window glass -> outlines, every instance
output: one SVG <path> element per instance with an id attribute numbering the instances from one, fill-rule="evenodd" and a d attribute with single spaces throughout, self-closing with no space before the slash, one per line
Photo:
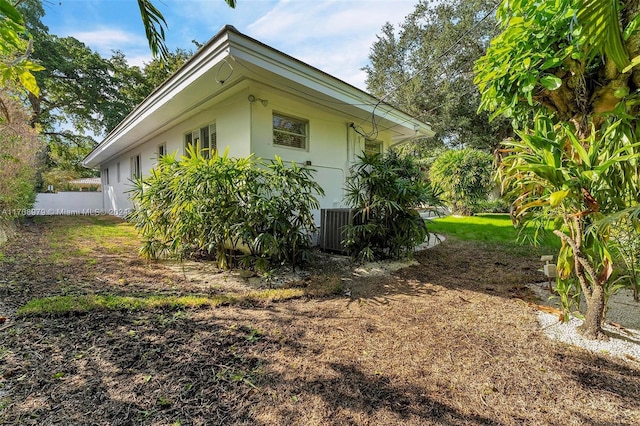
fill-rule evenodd
<path id="1" fill-rule="evenodd" d="M 200 129 L 201 141 L 200 147 L 202 155 L 206 158 L 210 158 L 210 143 L 209 126 L 207 126 Z"/>
<path id="2" fill-rule="evenodd" d="M 217 141 L 216 124 L 214 123 L 209 126 L 210 142 L 210 149 L 213 153 L 213 151 L 217 151 Z"/>
<path id="3" fill-rule="evenodd" d="M 382 152 L 382 142 L 380 141 L 368 140 L 365 141 L 364 153 L 371 155 L 374 154 L 381 154 Z"/>
<path id="4" fill-rule="evenodd" d="M 191 132 L 184 134 L 184 150 L 186 155 L 187 153 L 187 151 L 189 147 L 193 145 L 193 136 L 192 132 Z"/>
<path id="5" fill-rule="evenodd" d="M 201 154 L 206 158 L 210 158 L 211 152 L 217 150 L 216 141 L 216 128 L 215 124 L 211 124 L 185 134 L 184 139 L 185 154 L 189 146 L 198 146 Z"/>
<path id="6" fill-rule="evenodd" d="M 132 179 L 136 179 L 141 177 L 141 172 L 140 155 L 137 155 L 131 158 L 131 177 Z"/>
<path id="7" fill-rule="evenodd" d="M 273 116 L 273 138 L 274 144 L 282 146 L 304 149 L 307 149 L 307 143 L 308 121 L 274 113 Z"/>

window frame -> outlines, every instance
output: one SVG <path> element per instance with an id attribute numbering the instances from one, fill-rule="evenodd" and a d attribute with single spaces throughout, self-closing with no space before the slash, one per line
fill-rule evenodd
<path id="1" fill-rule="evenodd" d="M 196 144 L 200 144 L 199 151 L 204 158 L 211 158 L 211 153 L 217 150 L 217 132 L 216 121 L 210 123 L 201 125 L 194 129 L 183 134 L 183 147 L 184 153 L 186 156 L 188 146 L 194 146 L 194 139 Z M 206 145 L 201 142 L 206 140 Z"/>
<path id="2" fill-rule="evenodd" d="M 310 143 L 310 120 L 292 115 L 283 113 L 276 111 L 272 111 L 272 145 L 275 147 L 293 149 L 301 151 L 308 151 Z M 296 121 L 304 124 L 304 134 L 298 133 L 276 128 L 275 123 L 276 117 Z M 292 136 L 303 137 L 303 146 L 295 146 L 278 142 L 276 136 L 277 134 L 288 135 Z"/>
<path id="3" fill-rule="evenodd" d="M 116 168 L 117 176 L 117 183 L 120 183 L 121 179 L 121 173 L 120 162 L 117 162 Z"/>
<path id="4" fill-rule="evenodd" d="M 159 159 L 166 155 L 167 153 L 167 148 L 166 143 L 162 143 L 157 146 L 157 159 Z"/>
<path id="5" fill-rule="evenodd" d="M 110 185 L 109 172 L 109 168 L 107 167 L 105 167 L 102 172 L 103 176 L 103 181 L 105 186 L 106 186 Z"/>
<path id="6" fill-rule="evenodd" d="M 132 156 L 130 159 L 130 176 L 133 181 L 142 177 L 141 166 L 141 158 L 140 154 L 139 154 Z"/>
<path id="7" fill-rule="evenodd" d="M 374 153 L 377 154 L 382 154 L 384 149 L 384 144 L 383 142 L 379 140 L 365 139 L 364 141 L 363 154 L 373 154 L 373 152 L 368 151 L 367 146 L 368 145 L 375 145 L 378 147 L 378 151 Z"/>

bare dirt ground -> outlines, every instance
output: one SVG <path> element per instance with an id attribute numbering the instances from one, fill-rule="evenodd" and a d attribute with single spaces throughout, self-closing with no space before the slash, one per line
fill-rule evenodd
<path id="1" fill-rule="evenodd" d="M 343 262 L 336 268 L 326 263 L 301 275 L 299 286 L 322 285 L 325 280 L 342 280 L 345 296 L 307 297 L 280 302 L 195 310 L 107 311 L 60 317 L 14 317 L 9 314 L 30 299 L 49 295 L 98 293 L 123 294 L 205 294 L 226 291 L 227 282 L 235 290 L 251 278 L 201 268 L 199 277 L 161 264 L 145 264 L 125 242 L 112 249 L 86 248 L 71 261 L 57 261 L 50 237 L 56 221 L 24 225 L 20 237 L 2 248 L 4 256 L 0 261 L 0 298 L 9 317 L 5 325 L 0 324 L 0 420 L 1 424 L 146 425 L 627 425 L 640 424 L 640 363 L 595 354 L 548 340 L 538 328 L 535 310 L 527 304 L 533 296 L 525 284 L 539 280 L 539 253 L 521 248 L 487 246 L 448 239 L 440 245 L 416 255 L 417 264 L 386 274 L 355 273 Z"/>

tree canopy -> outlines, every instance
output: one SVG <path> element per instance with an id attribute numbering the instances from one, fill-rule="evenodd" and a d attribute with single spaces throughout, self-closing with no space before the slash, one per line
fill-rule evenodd
<path id="1" fill-rule="evenodd" d="M 477 113 L 480 95 L 473 81 L 473 64 L 486 50 L 490 39 L 498 33 L 494 16 L 495 2 L 487 0 L 436 2 L 420 0 L 413 11 L 397 29 L 387 22 L 371 49 L 369 57 L 371 64 L 364 68 L 367 74 L 367 87 L 370 92 L 395 106 L 431 123 L 436 132 L 435 145 L 465 146 L 488 150 L 493 150 L 502 139 L 511 134 L 511 129 L 506 120 L 488 121 L 488 113 Z"/>
<path id="2" fill-rule="evenodd" d="M 48 166 L 74 171 L 80 174 L 92 173 L 80 166 L 80 161 L 97 143 L 95 139 L 109 132 L 140 102 L 180 66 L 192 54 L 184 50 L 168 53 L 163 61 L 157 59 L 142 67 L 130 66 L 122 52 L 115 51 L 110 58 L 105 58 L 78 40 L 72 37 L 60 37 L 51 33 L 41 20 L 44 15 L 42 4 L 36 0 L 28 0 L 20 3 L 19 10 L 24 17 L 26 29 L 32 37 L 33 51 L 30 57 L 44 68 L 35 75 L 40 92 L 28 94 L 28 102 L 32 111 L 32 125 L 40 129 L 48 144 Z"/>

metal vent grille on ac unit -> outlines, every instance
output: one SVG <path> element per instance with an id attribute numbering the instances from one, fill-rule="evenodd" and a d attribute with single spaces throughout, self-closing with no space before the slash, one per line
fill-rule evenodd
<path id="1" fill-rule="evenodd" d="M 344 230 L 343 228 L 354 223 L 355 210 L 347 208 L 334 208 L 332 209 L 321 209 L 321 226 L 320 245 L 322 249 L 344 253 L 347 252 L 342 244 L 345 237 Z"/>

